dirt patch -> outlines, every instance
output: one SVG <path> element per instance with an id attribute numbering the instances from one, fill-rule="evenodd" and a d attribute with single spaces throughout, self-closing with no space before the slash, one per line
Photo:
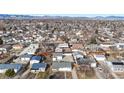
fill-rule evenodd
<path id="1" fill-rule="evenodd" d="M 84 69 L 80 68 L 80 70 L 77 70 L 77 74 L 79 79 L 97 79 L 96 74 L 95 76 L 95 72 L 92 68 Z"/>

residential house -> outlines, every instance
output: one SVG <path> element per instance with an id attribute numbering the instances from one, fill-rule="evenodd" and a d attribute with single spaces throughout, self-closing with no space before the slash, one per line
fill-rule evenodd
<path id="1" fill-rule="evenodd" d="M 30 63 L 31 65 L 35 63 L 40 63 L 42 61 L 42 57 L 40 56 L 34 56 L 30 59 Z"/>
<path id="2" fill-rule="evenodd" d="M 104 62 L 106 59 L 105 55 L 94 55 L 94 58 L 99 62 Z"/>
<path id="3" fill-rule="evenodd" d="M 124 63 L 122 62 L 107 62 L 108 65 L 113 72 L 124 72 Z"/>
<path id="4" fill-rule="evenodd" d="M 12 46 L 10 45 L 0 45 L 0 52 L 6 53 L 9 52 L 12 48 Z"/>
<path id="5" fill-rule="evenodd" d="M 124 43 L 117 43 L 115 44 L 118 49 L 120 50 L 124 49 Z"/>
<path id="6" fill-rule="evenodd" d="M 23 45 L 19 44 L 16 44 L 11 47 L 15 50 L 19 50 L 23 49 Z"/>
<path id="7" fill-rule="evenodd" d="M 46 63 L 34 63 L 33 65 L 32 63 L 31 72 L 37 72 L 35 73 L 40 72 L 45 72 L 47 65 Z"/>
<path id="8" fill-rule="evenodd" d="M 77 44 L 79 43 L 75 44 L 70 44 L 72 51 L 81 51 L 79 50 L 83 49 L 83 45 L 81 44 Z"/>
<path id="9" fill-rule="evenodd" d="M 53 62 L 52 67 L 52 71 L 64 71 L 71 72 L 72 70 L 72 64 L 70 62 L 66 62 L 62 61 L 63 62 Z"/>
<path id="10" fill-rule="evenodd" d="M 63 53 L 54 53 L 53 56 L 53 61 L 61 61 L 63 58 Z"/>
<path id="11" fill-rule="evenodd" d="M 0 64 L 0 73 L 5 73 L 6 71 L 6 70 L 10 69 L 14 69 L 15 73 L 16 73 L 22 68 L 22 64 Z"/>

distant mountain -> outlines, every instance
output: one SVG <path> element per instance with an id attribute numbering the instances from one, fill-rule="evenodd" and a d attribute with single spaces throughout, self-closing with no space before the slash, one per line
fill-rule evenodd
<path id="1" fill-rule="evenodd" d="M 33 16 L 27 15 L 20 15 L 8 14 L 0 14 L 0 19 L 29 19 L 33 18 Z"/>
<path id="2" fill-rule="evenodd" d="M 105 20 L 124 20 L 124 17 L 122 16 L 106 16 L 108 17 L 96 16 L 98 17 L 94 17 L 94 19 Z"/>
<path id="3" fill-rule="evenodd" d="M 76 17 L 62 16 L 50 16 L 44 15 L 44 16 L 30 15 L 16 15 L 12 14 L 14 15 L 10 14 L 0 14 L 0 19 L 80 19 L 78 20 L 83 19 L 90 19 L 87 17 Z"/>
<path id="4" fill-rule="evenodd" d="M 112 19 L 117 20 L 124 20 L 124 17 L 120 16 L 109 16 L 105 18 L 109 19 L 114 20 Z"/>
<path id="5" fill-rule="evenodd" d="M 105 17 L 101 16 L 91 17 L 76 17 L 62 16 L 50 16 L 44 15 L 44 16 L 30 15 L 18 15 L 14 14 L 16 15 L 12 14 L 0 14 L 0 19 L 70 19 L 75 20 L 73 19 L 82 20 L 90 20 L 88 19 L 93 20 L 124 20 L 124 17 L 122 16 L 109 16 Z"/>

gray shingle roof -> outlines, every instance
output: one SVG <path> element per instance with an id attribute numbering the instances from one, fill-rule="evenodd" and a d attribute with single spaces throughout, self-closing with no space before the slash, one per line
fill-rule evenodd
<path id="1" fill-rule="evenodd" d="M 70 69 L 71 65 L 71 62 L 53 62 L 52 67 L 54 69 L 62 68 L 69 67 Z"/>

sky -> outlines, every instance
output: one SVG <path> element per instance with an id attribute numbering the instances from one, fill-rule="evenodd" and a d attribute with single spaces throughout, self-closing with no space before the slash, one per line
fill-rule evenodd
<path id="1" fill-rule="evenodd" d="M 44 14 L 51 15 L 65 15 L 69 14 L 71 16 L 79 16 L 83 15 L 88 16 L 98 16 L 103 15 L 101 16 L 115 15 L 124 16 L 124 0 L 0 0 L 0 14 L 35 14 L 33 15 L 37 14 L 42 15 L 40 14 L 46 15 Z"/>

